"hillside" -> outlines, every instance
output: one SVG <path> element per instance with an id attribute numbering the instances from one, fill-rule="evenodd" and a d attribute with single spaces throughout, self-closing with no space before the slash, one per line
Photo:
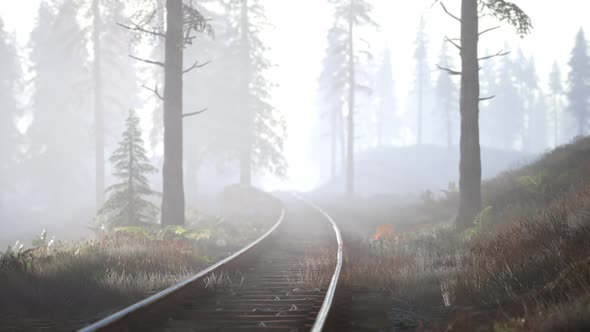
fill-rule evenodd
<path id="1" fill-rule="evenodd" d="M 384 301 L 392 304 L 371 313 L 372 317 L 390 317 L 378 322 L 370 317 L 359 317 L 354 326 L 370 326 L 371 330 L 466 331 L 590 331 L 590 206 L 590 136 L 549 152 L 528 165 L 501 173 L 483 183 L 484 208 L 471 227 L 465 230 L 456 230 L 452 222 L 457 203 L 457 192 L 448 192 L 442 197 L 425 197 L 418 203 L 408 205 L 397 203 L 394 196 L 377 195 L 343 205 L 326 199 L 322 203 L 344 229 L 348 242 L 348 252 L 345 281 L 357 295 L 366 294 L 361 300 L 353 301 L 352 307 L 376 307 Z"/>
<path id="2" fill-rule="evenodd" d="M 444 147 L 429 145 L 401 147 L 387 147 L 359 153 L 355 164 L 356 170 L 355 186 L 357 193 L 361 195 L 384 194 L 417 194 L 426 190 L 431 190 L 435 191 L 447 188 L 450 182 L 457 182 L 458 176 L 459 153 L 458 148 L 448 149 Z M 536 156 L 516 151 L 505 151 L 486 148 L 482 148 L 482 173 L 484 179 L 489 179 L 506 170 L 515 168 L 533 160 Z M 342 174 L 328 182 L 317 191 L 321 193 L 335 193 L 342 192 L 344 187 L 344 178 Z"/>

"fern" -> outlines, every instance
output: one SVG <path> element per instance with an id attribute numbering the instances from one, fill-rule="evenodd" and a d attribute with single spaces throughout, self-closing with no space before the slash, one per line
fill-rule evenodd
<path id="1" fill-rule="evenodd" d="M 472 226 L 468 228 L 461 233 L 461 237 L 463 241 L 467 242 L 477 235 L 481 234 L 484 227 L 489 223 L 492 218 L 492 206 L 488 206 L 481 210 L 475 218 Z"/>

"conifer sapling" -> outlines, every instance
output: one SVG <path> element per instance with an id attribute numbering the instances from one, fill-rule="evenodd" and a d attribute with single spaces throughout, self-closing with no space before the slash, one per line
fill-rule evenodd
<path id="1" fill-rule="evenodd" d="M 139 119 L 132 109 L 126 121 L 126 128 L 116 150 L 112 154 L 110 160 L 114 168 L 114 177 L 121 181 L 106 189 L 108 198 L 99 212 L 99 217 L 112 227 L 129 226 L 138 226 L 155 222 L 158 214 L 158 208 L 147 198 L 159 194 L 150 188 L 147 174 L 157 172 L 156 168 L 149 163 L 139 127 Z"/>

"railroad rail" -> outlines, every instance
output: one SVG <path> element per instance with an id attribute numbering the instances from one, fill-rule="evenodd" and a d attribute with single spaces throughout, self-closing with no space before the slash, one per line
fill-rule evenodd
<path id="1" fill-rule="evenodd" d="M 267 330 L 297 332 L 309 331 L 314 332 L 335 330 L 334 325 L 336 296 L 339 291 L 338 281 L 342 267 L 342 237 L 334 220 L 320 208 L 297 195 L 293 195 L 297 200 L 290 199 L 289 210 L 283 208 L 277 222 L 258 239 L 237 252 L 180 283 L 162 291 L 80 330 L 81 332 L 110 331 L 261 331 Z"/>

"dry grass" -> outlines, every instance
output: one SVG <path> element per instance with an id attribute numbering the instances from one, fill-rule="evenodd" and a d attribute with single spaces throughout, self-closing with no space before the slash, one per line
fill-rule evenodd
<path id="1" fill-rule="evenodd" d="M 332 245 L 318 247 L 320 246 L 306 248 L 304 258 L 299 264 L 297 276 L 290 280 L 295 288 L 307 291 L 315 291 L 326 290 L 330 283 L 336 264 L 336 247 Z"/>
<path id="2" fill-rule="evenodd" d="M 245 188 L 234 188 L 231 192 L 238 202 L 247 201 L 254 204 L 240 215 L 240 207 L 222 197 L 218 205 L 232 208 L 232 214 L 216 217 L 195 211 L 190 212 L 187 223 L 191 228 L 125 228 L 104 233 L 100 232 L 99 239 L 80 242 L 64 243 L 45 240 L 45 236 L 37 239 L 33 249 L 0 254 L 0 330 L 18 331 L 57 330 L 71 331 L 118 310 L 167 287 L 186 279 L 213 261 L 257 238 L 276 221 L 280 206 L 277 200 L 257 190 Z M 221 287 L 238 279 L 233 275 L 211 276 L 211 287 Z"/>
<path id="3" fill-rule="evenodd" d="M 412 311 L 445 312 L 445 320 L 430 325 L 439 326 L 430 330 L 474 331 L 479 329 L 501 331 L 535 330 L 550 331 L 582 330 L 589 327 L 590 301 L 590 138 L 585 138 L 551 152 L 533 164 L 504 174 L 483 184 L 484 206 L 489 206 L 488 212 L 468 236 L 454 229 L 450 212 L 456 208 L 456 195 L 449 191 L 441 199 L 425 195 L 420 203 L 405 207 L 373 209 L 365 202 L 354 202 L 345 207 L 333 206 L 329 210 L 350 236 L 347 240 L 347 258 L 343 275 L 345 283 L 352 287 L 385 293 Z M 393 224 L 391 233 L 376 240 L 372 237 L 378 224 L 382 224 L 387 214 L 391 215 L 387 224 Z"/>
<path id="4" fill-rule="evenodd" d="M 526 331 L 533 326 L 553 331 L 575 318 L 578 324 L 587 324 L 588 320 L 582 318 L 590 315 L 590 306 L 576 305 L 581 297 L 590 297 L 590 209 L 590 185 L 555 202 L 552 207 L 525 218 L 482 230 L 475 236 L 467 241 L 451 227 L 443 226 L 429 232 L 401 233 L 396 236 L 378 240 L 349 241 L 347 260 L 343 274 L 344 280 L 350 286 L 384 291 L 416 308 L 439 310 L 443 306 L 448 313 L 448 326 L 452 325 L 457 330 L 469 330 L 475 326 L 493 328 L 506 325 L 513 329 L 520 327 Z M 554 312 L 549 319 L 538 312 Z"/>
<path id="5" fill-rule="evenodd" d="M 50 322 L 71 320 L 74 325 L 67 328 L 72 329 L 82 322 L 98 317 L 115 310 L 180 281 L 201 268 L 207 262 L 196 248 L 178 242 L 166 241 L 157 241 L 124 237 L 109 237 L 101 240 L 67 244 L 57 244 L 51 248 L 41 247 L 20 253 L 8 254 L 0 256 L 0 321 L 2 326 L 13 324 L 23 327 L 18 321 L 22 319 L 46 320 Z"/>

